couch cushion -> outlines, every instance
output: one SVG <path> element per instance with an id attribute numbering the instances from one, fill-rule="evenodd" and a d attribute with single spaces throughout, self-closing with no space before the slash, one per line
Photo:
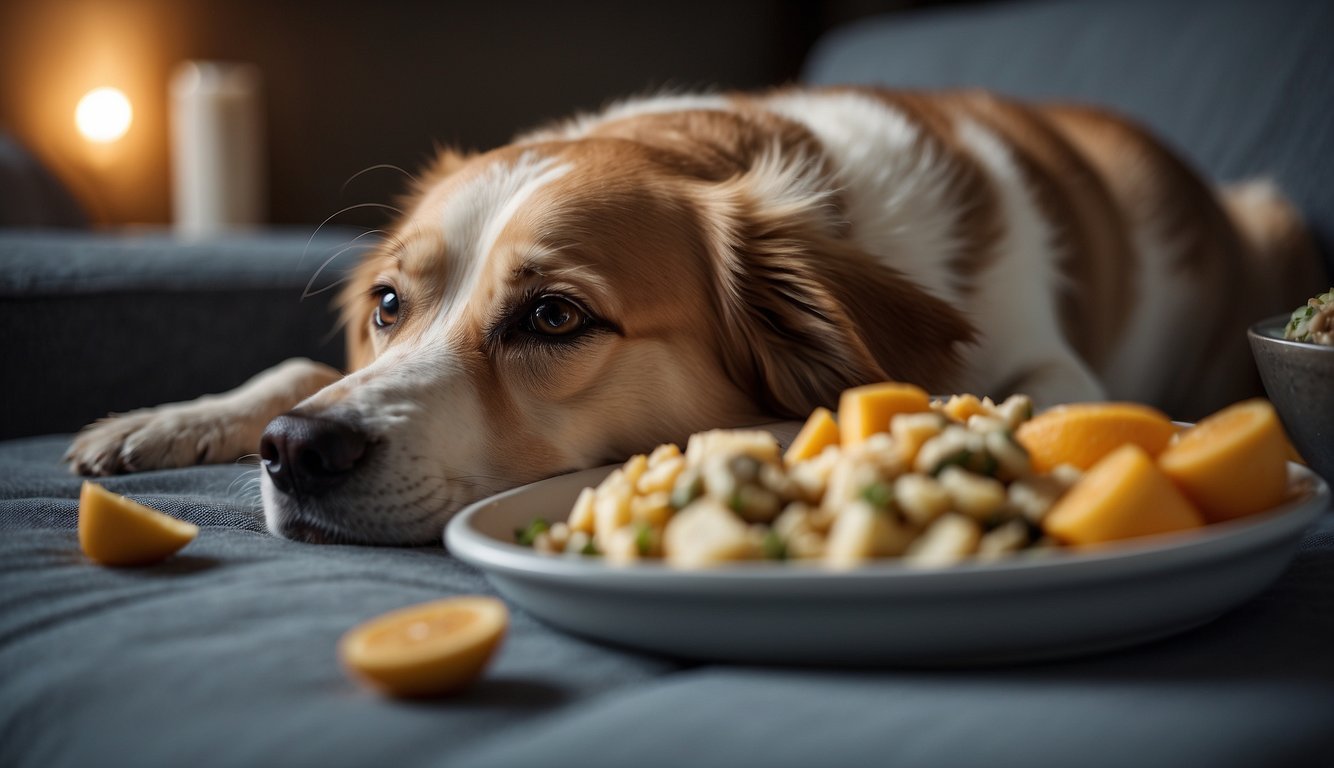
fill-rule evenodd
<path id="1" fill-rule="evenodd" d="M 1253 601 L 1207 625 L 1167 640 L 1101 656 L 999 668 L 941 670 L 835 669 L 687 664 L 580 640 L 514 609 L 511 631 L 487 676 L 460 697 L 434 702 L 390 702 L 362 689 L 340 671 L 334 650 L 339 636 L 354 624 L 387 610 L 456 593 L 495 593 L 482 575 L 441 549 L 301 545 L 262 534 L 253 466 L 217 466 L 129 475 L 105 480 L 109 488 L 204 526 L 197 540 L 160 566 L 132 569 L 102 569 L 80 555 L 75 527 L 79 482 L 58 463 L 67 438 L 44 437 L 0 443 L 0 765 L 19 768 L 65 765 L 206 766 L 637 766 L 1032 766 L 1209 766 L 1213 768 L 1316 765 L 1334 749 L 1329 704 L 1334 692 L 1334 515 L 1323 515 L 1279 580 Z"/>
<path id="2" fill-rule="evenodd" d="M 339 230 L 312 239 L 309 230 L 277 230 L 184 241 L 165 231 L 91 232 L 63 231 L 26 232 L 0 230 L 0 338 L 4 338 L 6 375 L 0 378 L 0 438 L 71 431 L 110 412 L 193 398 L 234 387 L 252 375 L 291 356 L 306 356 L 339 366 L 343 359 L 342 342 L 330 304 L 337 291 L 330 289 L 303 299 L 306 286 L 326 260 L 333 259 L 313 283 L 312 290 L 334 286 L 343 270 L 357 260 L 364 242 L 350 242 L 357 235 Z"/>
<path id="3" fill-rule="evenodd" d="M 30 152 L 12 137 L 0 132 L 0 228 L 79 228 L 88 225 L 87 215 L 60 181 L 43 166 Z"/>

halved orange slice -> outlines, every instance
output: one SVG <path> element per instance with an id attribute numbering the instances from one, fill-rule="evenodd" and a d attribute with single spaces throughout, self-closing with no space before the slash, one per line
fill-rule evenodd
<path id="1" fill-rule="evenodd" d="M 790 465 L 814 457 L 830 445 L 838 445 L 840 441 L 839 427 L 832 413 L 826 408 L 816 407 L 784 455 L 784 462 Z"/>
<path id="2" fill-rule="evenodd" d="M 96 483 L 84 481 L 80 496 L 78 530 L 80 546 L 86 555 L 100 564 L 111 566 L 140 566 L 161 562 L 197 537 L 199 526 L 180 520 L 111 492 Z"/>
<path id="3" fill-rule="evenodd" d="M 1212 522 L 1232 519 L 1273 507 L 1284 499 L 1287 487 L 1288 442 L 1276 412 L 1267 400 L 1257 398 L 1235 404 L 1207 417 L 1185 432 L 1158 457 L 1160 467 Z"/>
<path id="4" fill-rule="evenodd" d="M 1108 454 L 1125 444 L 1137 445 L 1151 456 L 1156 456 L 1164 450 L 1178 429 L 1167 416 L 1153 408 L 1135 403 L 1110 402 L 1106 403 L 1080 403 L 1054 407 L 1021 424 L 1015 433 L 1016 440 L 1028 451 L 1035 471 L 1046 472 L 1061 464 L 1068 464 L 1087 470 Z"/>
<path id="5" fill-rule="evenodd" d="M 1054 506 L 1041 524 L 1048 534 L 1067 544 L 1085 545 L 1196 528 L 1205 525 L 1201 514 L 1158 468 L 1151 457 L 1139 446 L 1128 444 L 1113 451 L 1091 468 Z"/>
<path id="6" fill-rule="evenodd" d="M 504 636 L 508 621 L 508 612 L 503 602 L 492 597 L 468 596 L 450 598 L 414 605 L 387 613 L 356 626 L 344 635 L 339 644 L 339 655 L 346 668 L 357 677 L 388 695 L 402 697 L 438 696 L 459 690 L 479 677 Z"/>
<path id="7" fill-rule="evenodd" d="M 922 412 L 930 410 L 930 399 L 927 393 L 914 385 L 897 382 L 885 382 L 846 389 L 840 396 L 837 423 L 840 433 L 840 443 L 845 448 L 859 445 L 871 435 L 890 431 L 890 420 L 897 414 Z"/>

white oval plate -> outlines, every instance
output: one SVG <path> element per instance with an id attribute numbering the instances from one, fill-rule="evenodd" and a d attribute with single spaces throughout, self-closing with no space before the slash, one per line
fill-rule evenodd
<path id="1" fill-rule="evenodd" d="M 1291 500 L 1274 510 L 1196 531 L 1152 537 L 1085 550 L 1043 550 L 992 563 L 971 563 L 936 569 L 914 568 L 890 559 L 847 572 L 794 563 L 744 563 L 702 571 L 681 571 L 656 563 L 612 567 L 595 558 L 541 554 L 513 543 L 513 531 L 537 517 L 563 521 L 581 488 L 599 483 L 614 467 L 587 470 L 523 486 L 469 506 L 448 523 L 445 544 L 459 558 L 483 570 L 503 595 L 544 621 L 572 633 L 648 651 L 701 660 L 759 663 L 938 665 L 992 664 L 1073 656 L 1127 646 L 1174 634 L 1208 621 L 1252 598 L 1277 578 L 1289 562 L 1304 530 L 1330 503 L 1330 488 L 1307 468 L 1289 465 Z"/>

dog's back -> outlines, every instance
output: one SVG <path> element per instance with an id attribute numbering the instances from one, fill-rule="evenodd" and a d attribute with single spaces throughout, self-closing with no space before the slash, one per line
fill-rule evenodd
<path id="1" fill-rule="evenodd" d="M 950 389 L 1002 394 L 1024 390 L 1043 402 L 1109 398 L 1152 402 L 1180 418 L 1194 418 L 1259 390 L 1244 338 L 1247 324 L 1300 303 L 1306 293 L 1319 287 L 1319 263 L 1298 217 L 1272 186 L 1259 181 L 1216 191 L 1141 126 L 1108 111 L 1071 105 L 1028 105 L 976 91 L 933 93 L 837 88 L 817 90 L 784 89 L 757 96 L 669 97 L 627 102 L 535 136 L 540 139 L 612 134 L 651 141 L 664 113 L 719 109 L 753 117 L 748 128 L 768 137 L 772 146 L 754 153 L 809 153 L 809 162 L 790 163 L 757 193 L 808 201 L 846 220 L 846 238 L 960 310 L 978 332 Z M 715 145 L 718 139 L 675 119 L 658 141 Z M 822 188 L 808 165 L 823 164 L 828 172 Z M 814 141 L 793 139 L 795 124 Z"/>

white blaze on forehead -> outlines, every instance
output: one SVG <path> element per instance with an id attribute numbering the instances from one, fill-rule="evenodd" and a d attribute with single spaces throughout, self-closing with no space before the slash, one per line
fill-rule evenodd
<path id="1" fill-rule="evenodd" d="M 469 295 L 481 272 L 480 267 L 489 255 L 501 233 L 521 208 L 537 191 L 566 174 L 572 167 L 568 164 L 557 165 L 555 158 L 543 156 L 534 151 L 524 152 L 513 164 L 495 164 L 454 192 L 445 203 L 439 217 L 449 262 L 456 271 L 450 276 L 449 297 L 454 300 Z M 455 302 L 447 299 L 446 306 Z"/>

